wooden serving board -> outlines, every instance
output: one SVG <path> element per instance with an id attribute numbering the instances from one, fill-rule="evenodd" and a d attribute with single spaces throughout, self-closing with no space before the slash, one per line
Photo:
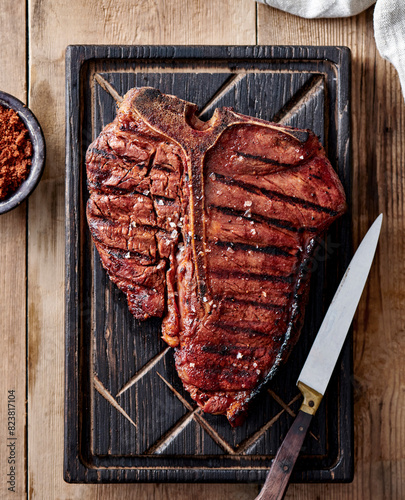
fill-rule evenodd
<path id="1" fill-rule="evenodd" d="M 129 313 L 125 296 L 111 283 L 101 265 L 86 224 L 85 207 L 88 198 L 84 159 L 87 146 L 115 116 L 117 101 L 133 86 L 151 86 L 198 104 L 202 119 L 208 119 L 216 107 L 231 106 L 241 113 L 302 128 L 311 128 L 320 138 L 350 197 L 349 92 L 350 56 L 348 49 L 340 47 L 276 47 L 73 46 L 67 48 L 66 63 L 67 100 L 66 243 L 66 397 L 65 420 L 65 480 L 73 482 L 196 482 L 261 482 L 300 405 L 300 397 L 295 382 L 324 314 L 351 256 L 350 212 L 337 222 L 320 242 L 314 255 L 310 297 L 305 324 L 300 340 L 286 364 L 251 406 L 248 419 L 240 428 L 232 429 L 224 416 L 203 415 L 183 389 L 174 367 L 172 350 L 160 339 L 160 319 L 137 322 Z M 351 356 L 351 340 L 346 344 L 325 398 L 313 422 L 293 475 L 293 481 L 351 481 L 353 466 Z"/>

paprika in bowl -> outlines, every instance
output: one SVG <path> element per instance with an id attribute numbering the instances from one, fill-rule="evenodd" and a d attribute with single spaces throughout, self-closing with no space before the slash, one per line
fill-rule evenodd
<path id="1" fill-rule="evenodd" d="M 40 125 L 31 111 L 18 99 L 6 93 L 0 91 L 0 214 L 7 212 L 17 206 L 29 196 L 38 184 L 42 174 L 45 162 L 45 141 Z"/>

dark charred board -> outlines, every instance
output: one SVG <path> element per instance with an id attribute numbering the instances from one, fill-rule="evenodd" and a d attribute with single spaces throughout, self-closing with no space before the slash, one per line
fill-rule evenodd
<path id="1" fill-rule="evenodd" d="M 349 103 L 350 50 L 340 47 L 285 47 L 73 46 L 67 48 L 66 63 L 67 86 L 66 147 L 66 333 L 65 480 L 75 482 L 262 482 L 274 456 L 300 405 L 301 397 L 295 383 L 323 317 L 349 261 L 351 253 Z M 231 106 L 240 113 L 301 128 L 310 128 L 319 136 L 344 186 L 350 211 L 335 224 L 318 244 L 312 260 L 311 290 L 304 327 L 299 341 L 287 362 L 251 406 L 247 420 L 241 427 L 232 429 L 225 417 L 202 414 L 184 390 L 174 367 L 173 352 L 161 339 L 160 320 L 137 321 L 130 314 L 124 294 L 111 282 L 102 267 L 87 226 L 85 208 L 88 197 L 84 157 L 88 145 L 115 116 L 117 102 L 131 87 L 151 86 L 199 105 L 201 119 L 208 119 L 216 107 Z M 326 395 L 312 423 L 292 477 L 292 481 L 351 481 L 353 471 L 353 437 L 351 359 L 351 338 L 346 343 Z"/>

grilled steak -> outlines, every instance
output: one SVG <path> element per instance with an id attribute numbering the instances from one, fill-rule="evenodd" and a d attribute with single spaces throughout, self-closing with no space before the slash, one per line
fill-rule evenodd
<path id="1" fill-rule="evenodd" d="M 90 197 L 87 208 L 89 227 L 103 264 L 113 282 L 126 293 L 130 310 L 136 318 L 163 317 L 162 331 L 164 340 L 175 349 L 176 366 L 185 388 L 206 413 L 225 414 L 233 426 L 242 422 L 249 401 L 263 383 L 271 377 L 297 341 L 302 324 L 309 283 L 309 261 L 316 239 L 345 209 L 345 196 L 341 185 L 318 140 L 312 132 L 285 127 L 236 113 L 230 108 L 217 109 L 207 123 L 196 118 L 197 106 L 151 88 L 129 90 L 120 106 L 116 118 L 89 147 L 86 160 Z"/>

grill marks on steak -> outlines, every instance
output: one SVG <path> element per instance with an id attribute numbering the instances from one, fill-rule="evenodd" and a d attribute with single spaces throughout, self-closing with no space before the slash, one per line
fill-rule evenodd
<path id="1" fill-rule="evenodd" d="M 227 108 L 217 109 L 209 122 L 204 123 L 195 118 L 196 106 L 148 88 L 130 90 L 121 104 L 116 120 L 105 128 L 89 149 L 87 157 L 88 181 L 91 194 L 87 210 L 90 229 L 104 265 L 113 281 L 127 294 L 130 310 L 136 317 L 163 316 L 162 337 L 175 348 L 176 367 L 186 389 L 205 412 L 226 414 L 232 425 L 240 423 L 250 399 L 287 356 L 299 336 L 308 290 L 308 266 L 315 239 L 346 208 L 342 187 L 319 142 L 312 132 L 293 129 L 240 115 Z"/>
<path id="2" fill-rule="evenodd" d="M 169 262 L 179 238 L 184 199 L 187 188 L 182 190 L 183 162 L 180 149 L 152 131 L 148 132 L 143 121 L 129 113 L 120 113 L 114 122 L 107 126 L 89 148 L 86 156 L 88 187 L 91 195 L 87 205 L 87 216 L 91 232 L 103 264 L 113 282 L 127 294 L 129 308 L 132 314 L 139 319 L 145 319 L 151 316 L 161 316 L 165 313 L 166 277 Z"/>

